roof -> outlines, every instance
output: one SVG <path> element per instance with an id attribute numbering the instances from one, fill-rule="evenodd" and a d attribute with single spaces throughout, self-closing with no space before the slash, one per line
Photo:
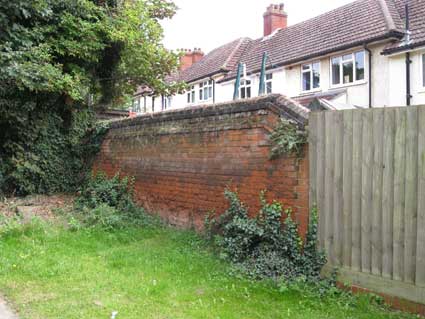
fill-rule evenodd
<path id="1" fill-rule="evenodd" d="M 404 37 L 403 23 L 393 0 L 358 0 L 313 18 L 277 31 L 274 35 L 252 41 L 241 60 L 241 62 L 246 64 L 248 72 L 258 72 L 261 68 L 262 55 L 265 51 L 269 56 L 273 67 L 288 65 L 341 50 L 381 40 L 399 38 Z M 235 69 L 227 75 L 226 80 L 236 77 Z"/>
<path id="2" fill-rule="evenodd" d="M 393 2 L 395 5 L 396 11 L 401 21 L 405 21 L 406 16 L 405 11 L 405 4 L 408 3 L 409 5 L 410 26 L 409 28 L 411 32 L 410 39 L 409 43 L 406 42 L 406 38 L 401 41 L 397 41 L 391 44 L 384 50 L 384 54 L 388 54 L 396 52 L 414 48 L 420 46 L 425 45 L 425 1 L 421 0 L 386 0 Z"/>
<path id="3" fill-rule="evenodd" d="M 206 55 L 199 61 L 184 71 L 180 72 L 178 76 L 174 76 L 170 79 L 184 81 L 189 83 L 201 79 L 220 73 L 226 73 L 236 68 L 237 65 L 247 45 L 252 40 L 248 38 L 240 38 L 215 49 Z"/>
<path id="4" fill-rule="evenodd" d="M 331 100 L 332 100 L 346 93 L 346 89 L 340 89 L 338 90 L 334 90 L 327 92 L 318 92 L 300 96 L 295 97 L 291 98 L 294 100 L 305 107 L 310 109 L 310 104 L 320 99 Z"/>

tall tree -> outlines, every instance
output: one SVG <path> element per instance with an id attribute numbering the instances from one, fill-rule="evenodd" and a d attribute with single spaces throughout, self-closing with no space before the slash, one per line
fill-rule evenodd
<path id="1" fill-rule="evenodd" d="M 144 84 L 161 93 L 172 92 L 182 88 L 182 84 L 168 85 L 164 78 L 175 70 L 178 64 L 178 56 L 164 48 L 162 44 L 163 31 L 159 22 L 174 15 L 176 8 L 174 3 L 164 0 L 0 0 L 0 182 L 12 184 L 17 184 L 16 177 L 14 182 L 10 182 L 10 178 L 20 169 L 26 168 L 24 177 L 38 171 L 40 175 L 39 154 L 34 150 L 40 141 L 40 136 L 52 125 L 63 134 L 67 134 L 75 117 L 75 113 L 87 108 L 86 100 L 89 96 L 95 105 L 106 107 L 123 103 L 124 97 L 132 94 L 138 85 Z"/>

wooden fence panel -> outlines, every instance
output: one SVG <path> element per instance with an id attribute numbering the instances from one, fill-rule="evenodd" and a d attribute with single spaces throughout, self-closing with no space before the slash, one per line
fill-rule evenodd
<path id="1" fill-rule="evenodd" d="M 350 281 L 365 288 L 425 304 L 425 106 L 404 108 L 366 109 L 356 110 L 315 112 L 311 114 L 309 123 L 310 162 L 310 174 L 311 178 L 310 193 L 311 206 L 317 205 L 319 212 L 319 246 L 327 251 L 329 267 L 339 267 L 341 276 L 344 281 Z"/>

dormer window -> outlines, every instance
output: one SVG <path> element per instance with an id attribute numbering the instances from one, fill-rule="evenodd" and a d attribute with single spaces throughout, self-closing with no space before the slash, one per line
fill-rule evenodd
<path id="1" fill-rule="evenodd" d="M 202 101 L 207 101 L 213 98 L 213 80 L 210 80 L 200 83 L 199 88 L 199 100 Z"/>
<path id="2" fill-rule="evenodd" d="M 316 62 L 308 64 L 302 65 L 301 69 L 302 77 L 302 90 L 303 92 L 307 92 L 321 88 L 320 87 L 320 62 Z"/>
<path id="3" fill-rule="evenodd" d="M 332 86 L 339 86 L 354 83 L 365 79 L 365 54 L 363 50 L 358 52 L 335 57 L 331 58 L 331 70 Z"/>
<path id="4" fill-rule="evenodd" d="M 240 86 L 240 98 L 243 99 L 250 98 L 251 96 L 251 80 L 245 79 L 241 79 Z"/>

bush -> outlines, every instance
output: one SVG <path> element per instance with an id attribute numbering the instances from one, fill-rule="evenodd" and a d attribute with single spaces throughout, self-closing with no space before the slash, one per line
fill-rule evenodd
<path id="1" fill-rule="evenodd" d="M 258 279 L 271 278 L 275 280 L 283 280 L 290 282 L 303 278 L 309 281 L 317 281 L 320 276 L 320 270 L 326 262 L 324 253 L 316 249 L 317 231 L 317 211 L 313 209 L 305 242 L 304 244 L 298 233 L 298 226 L 292 217 L 291 209 L 284 210 L 280 203 L 274 202 L 270 204 L 265 201 L 263 192 L 261 196 L 261 210 L 255 218 L 250 218 L 246 207 L 240 200 L 237 193 L 226 190 L 225 195 L 230 203 L 229 209 L 217 219 L 208 218 L 206 224 L 207 232 L 210 238 L 214 238 L 222 256 L 229 260 L 250 277 Z M 286 215 L 284 225 L 281 221 L 283 213 Z"/>
<path id="2" fill-rule="evenodd" d="M 121 208 L 133 203 L 132 199 L 134 186 L 134 180 L 127 177 L 122 177 L 118 174 L 111 178 L 108 178 L 106 174 L 102 172 L 100 172 L 91 176 L 80 190 L 79 195 L 76 201 L 76 204 L 81 207 L 95 208 L 102 204 L 108 205 L 112 207 Z"/>
<path id="3" fill-rule="evenodd" d="M 146 213 L 143 208 L 137 207 L 133 200 L 134 188 L 134 178 L 122 177 L 118 174 L 109 179 L 103 172 L 92 175 L 81 189 L 74 205 L 74 211 L 69 221 L 69 225 L 71 229 L 99 227 L 106 230 L 121 229 L 130 226 L 143 226 L 151 224 L 155 221 Z"/>

